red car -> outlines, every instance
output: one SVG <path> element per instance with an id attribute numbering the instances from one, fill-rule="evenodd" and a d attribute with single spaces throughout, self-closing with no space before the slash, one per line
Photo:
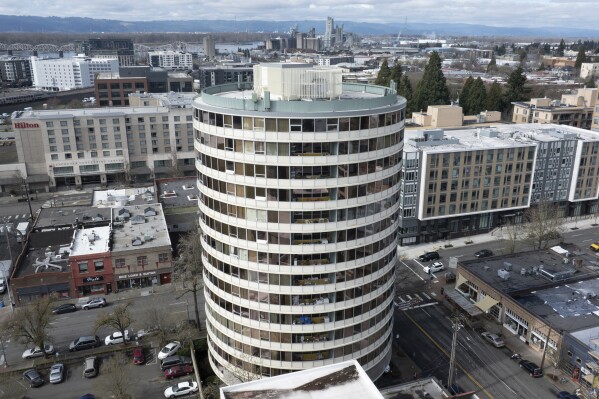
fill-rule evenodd
<path id="1" fill-rule="evenodd" d="M 135 347 L 133 353 L 133 363 L 137 365 L 143 365 L 145 362 L 145 357 L 143 352 L 143 348 L 139 347 Z"/>
<path id="2" fill-rule="evenodd" d="M 164 370 L 164 374 L 166 379 L 171 379 L 177 377 L 191 374 L 194 372 L 193 367 L 192 365 L 176 365 Z"/>

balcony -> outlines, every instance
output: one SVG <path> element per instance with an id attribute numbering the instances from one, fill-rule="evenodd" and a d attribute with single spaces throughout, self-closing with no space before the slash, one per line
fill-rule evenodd
<path id="1" fill-rule="evenodd" d="M 323 278 L 312 277 L 304 279 L 297 280 L 297 281 L 296 285 L 300 286 L 304 286 L 321 285 L 329 284 L 332 282 L 327 278 Z"/>
<path id="2" fill-rule="evenodd" d="M 315 265 L 320 265 L 329 264 L 330 262 L 328 258 L 325 258 L 321 259 L 310 259 L 304 260 L 298 259 L 294 259 L 294 265 L 308 266 Z"/>
<path id="3" fill-rule="evenodd" d="M 314 317 L 306 316 L 302 316 L 295 318 L 293 321 L 293 325 L 302 325 L 319 324 L 331 322 L 329 316 L 312 316 Z"/>
<path id="4" fill-rule="evenodd" d="M 328 223 L 330 219 L 326 218 L 313 218 L 311 219 L 295 219 L 295 223 L 302 224 L 325 223 Z"/>

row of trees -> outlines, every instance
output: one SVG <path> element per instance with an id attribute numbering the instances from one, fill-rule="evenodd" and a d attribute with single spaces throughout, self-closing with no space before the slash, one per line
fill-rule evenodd
<path id="1" fill-rule="evenodd" d="M 390 86 L 391 80 L 397 84 L 398 94 L 408 99 L 407 115 L 415 111 L 426 111 L 429 105 L 445 105 L 451 102 L 450 94 L 445 77 L 441 68 L 441 59 L 438 53 L 433 51 L 425 68 L 423 76 L 412 93 L 412 87 L 407 75 L 403 74 L 401 65 L 397 62 L 390 69 L 387 60 L 384 59 L 374 84 L 385 86 Z M 486 110 L 503 112 L 509 110 L 512 102 L 525 100 L 525 89 L 526 77 L 521 65 L 509 75 L 505 92 L 499 83 L 495 82 L 487 88 L 481 78 L 468 78 L 459 94 L 459 101 L 465 115 L 474 115 Z"/>

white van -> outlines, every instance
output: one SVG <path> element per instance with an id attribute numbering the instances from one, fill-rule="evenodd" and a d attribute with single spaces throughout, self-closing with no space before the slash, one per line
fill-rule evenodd
<path id="1" fill-rule="evenodd" d="M 17 242 L 23 242 L 28 234 L 30 222 L 20 222 L 17 226 Z"/>

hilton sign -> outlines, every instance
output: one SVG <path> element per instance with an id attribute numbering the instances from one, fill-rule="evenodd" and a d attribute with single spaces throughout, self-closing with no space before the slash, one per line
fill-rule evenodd
<path id="1" fill-rule="evenodd" d="M 14 128 L 20 129 L 39 128 L 39 124 L 37 123 L 19 122 L 15 122 L 14 124 Z"/>

